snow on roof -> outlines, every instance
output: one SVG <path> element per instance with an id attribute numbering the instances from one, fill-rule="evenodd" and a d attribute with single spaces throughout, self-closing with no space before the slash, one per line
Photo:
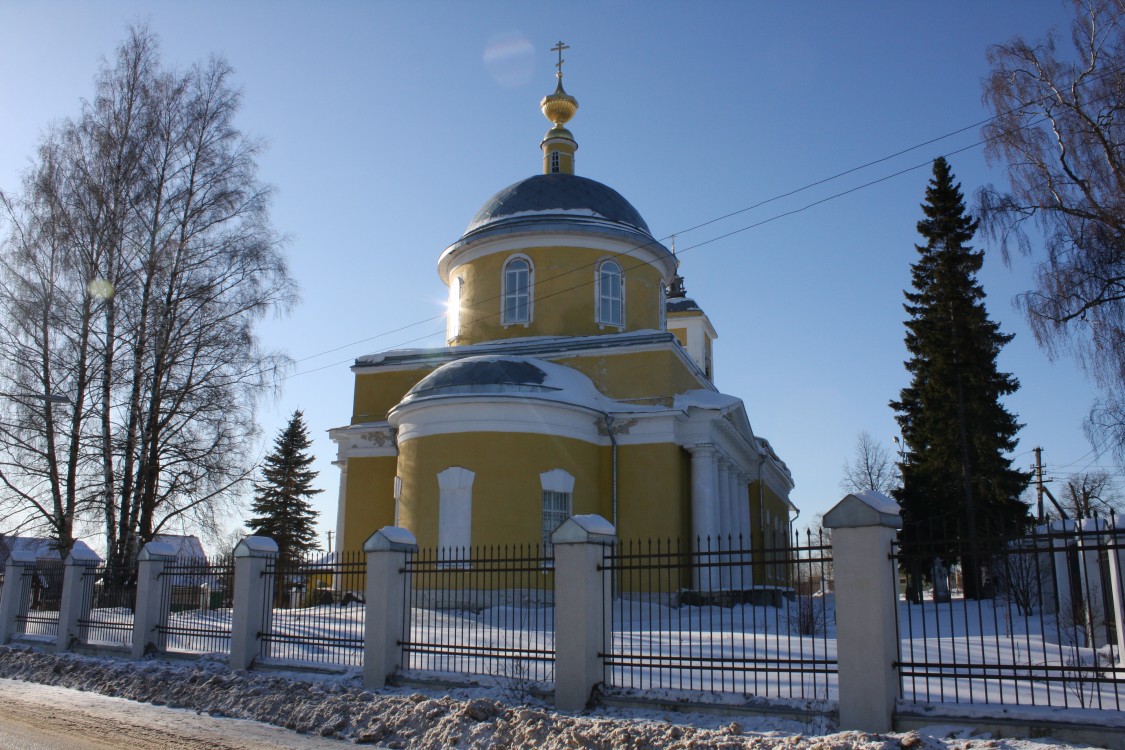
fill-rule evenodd
<path id="1" fill-rule="evenodd" d="M 56 540 L 48 538 L 12 536 L 0 536 L 0 564 L 5 563 L 13 551 L 37 559 L 61 559 L 57 546 Z M 100 561 L 101 559 L 86 543 L 80 540 L 75 540 L 73 547 L 74 551 L 87 557 L 91 556 Z"/>
<path id="2" fill-rule="evenodd" d="M 681 410 L 686 410 L 691 407 L 727 411 L 742 405 L 742 400 L 730 395 L 707 390 L 697 389 L 678 394 L 674 397 L 674 408 Z"/>
<path id="3" fill-rule="evenodd" d="M 884 494 L 874 490 L 866 489 L 852 494 L 877 511 L 881 513 L 892 515 L 896 515 L 900 513 L 900 506 L 896 501 Z"/>
<path id="4" fill-rule="evenodd" d="M 151 541 L 167 544 L 173 548 L 176 559 L 206 559 L 206 554 L 199 539 L 193 535 L 156 534 Z"/>

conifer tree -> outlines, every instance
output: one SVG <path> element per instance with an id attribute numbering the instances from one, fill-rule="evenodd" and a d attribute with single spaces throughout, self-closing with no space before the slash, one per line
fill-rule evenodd
<path id="1" fill-rule="evenodd" d="M 309 469 L 315 458 L 307 452 L 311 444 L 301 410 L 296 410 L 284 431 L 276 438 L 273 451 L 265 457 L 261 482 L 255 483 L 255 498 L 251 507 L 256 516 L 248 521 L 247 525 L 254 534 L 272 537 L 279 547 L 279 560 L 291 561 L 319 548 L 315 527 L 318 514 L 311 506 L 311 498 L 322 491 L 311 486 L 318 473 Z"/>
<path id="2" fill-rule="evenodd" d="M 906 291 L 906 345 L 911 358 L 904 363 L 912 378 L 892 404 L 907 447 L 902 468 L 903 487 L 895 494 L 903 509 L 904 523 L 902 538 L 904 560 L 921 554 L 916 570 L 908 570 L 915 591 L 920 591 L 921 575 L 928 575 L 935 556 L 947 563 L 961 561 L 966 597 L 980 597 L 986 538 L 1016 531 L 1027 518 L 1027 509 L 1019 499 L 1031 475 L 1013 469 L 1008 455 L 1015 446 L 1020 425 L 1000 400 L 1018 390 L 1018 379 L 997 369 L 997 355 L 1013 335 L 1000 333 L 998 324 L 989 319 L 985 306 L 985 292 L 975 277 L 983 263 L 983 253 L 970 247 L 978 223 L 966 213 L 963 196 L 946 160 L 937 158 L 922 208 L 925 218 L 916 225 L 926 244 L 915 246 L 920 256 L 912 266 L 912 291 Z"/>

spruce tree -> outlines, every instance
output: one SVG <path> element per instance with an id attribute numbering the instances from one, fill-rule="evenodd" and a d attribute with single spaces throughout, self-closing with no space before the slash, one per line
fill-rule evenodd
<path id="1" fill-rule="evenodd" d="M 311 486 L 318 473 L 309 469 L 315 458 L 307 452 L 311 444 L 301 410 L 296 410 L 284 431 L 276 438 L 273 451 L 265 457 L 262 472 L 262 481 L 255 483 L 255 497 L 251 509 L 256 515 L 246 523 L 253 533 L 273 538 L 278 546 L 280 560 L 291 561 L 319 548 L 315 526 L 318 512 L 311 507 L 311 498 L 322 491 Z"/>
<path id="2" fill-rule="evenodd" d="M 1001 333 L 998 324 L 989 319 L 985 306 L 985 292 L 975 277 L 983 264 L 983 253 L 970 247 L 978 223 L 966 213 L 963 196 L 945 159 L 937 158 L 922 208 L 925 218 L 916 226 L 926 244 L 916 246 L 919 257 L 912 267 L 912 291 L 906 291 L 907 331 L 905 341 L 910 357 L 905 363 L 912 381 L 892 403 L 907 449 L 902 467 L 903 487 L 895 494 L 903 509 L 902 551 L 905 559 L 918 560 L 913 570 L 907 570 L 914 592 L 921 591 L 921 575 L 929 575 L 935 557 L 962 563 L 965 595 L 974 599 L 982 595 L 983 567 L 989 537 L 1019 531 L 1027 519 L 1027 508 L 1019 499 L 1031 476 L 1012 468 L 1008 455 L 1014 449 L 1020 424 L 1000 401 L 1017 390 L 1020 384 L 1011 374 L 998 372 L 997 355 L 1013 336 Z"/>

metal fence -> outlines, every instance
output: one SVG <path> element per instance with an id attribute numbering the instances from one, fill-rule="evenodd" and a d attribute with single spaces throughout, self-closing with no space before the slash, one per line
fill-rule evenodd
<path id="1" fill-rule="evenodd" d="M 623 541 L 605 555 L 602 569 L 612 572 L 607 584 L 613 587 L 611 642 L 605 645 L 605 683 L 618 688 L 696 690 L 823 701 L 836 698 L 836 651 L 831 549 L 825 539 L 806 532 L 803 542 L 797 534 L 793 546 L 753 550 L 738 539 L 706 540 L 693 550 L 677 541 Z"/>
<path id="2" fill-rule="evenodd" d="M 78 620 L 80 641 L 87 644 L 120 645 L 131 645 L 133 638 L 133 623 L 137 590 L 135 570 L 112 569 L 102 562 L 96 566 L 85 566 L 81 579 L 83 598 L 82 616 Z"/>
<path id="3" fill-rule="evenodd" d="M 408 557 L 403 571 L 408 577 L 403 649 L 406 669 L 492 675 L 509 684 L 549 683 L 554 681 L 555 631 L 553 556 L 537 545 L 422 550 Z"/>
<path id="4" fill-rule="evenodd" d="M 264 576 L 267 592 L 263 622 L 267 623 L 260 636 L 260 658 L 265 661 L 295 662 L 359 666 L 363 663 L 366 579 L 366 556 L 361 551 L 351 551 L 340 557 L 339 553 L 296 560 L 274 559 L 267 564 Z"/>
<path id="5" fill-rule="evenodd" d="M 1125 529 L 1117 529 L 1117 518 L 1057 522 L 1020 535 L 974 539 L 957 534 L 920 539 L 917 532 L 896 543 L 891 555 L 900 572 L 899 628 L 900 644 L 898 663 L 903 699 L 923 703 L 977 703 L 1110 709 L 1120 711 L 1125 703 L 1125 667 L 1122 663 L 1120 628 Z"/>
<path id="6" fill-rule="evenodd" d="M 160 574 L 161 611 L 168 613 L 166 621 L 157 626 L 161 649 L 180 653 L 229 653 L 231 641 L 234 581 L 234 559 L 228 555 L 211 562 L 204 558 L 179 559 L 165 564 Z"/>
<path id="7" fill-rule="evenodd" d="M 16 616 L 16 633 L 23 636 L 56 638 L 58 633 L 58 623 L 63 581 L 63 565 L 61 560 L 38 560 L 34 565 L 25 567 L 19 584 L 23 586 L 20 609 Z"/>

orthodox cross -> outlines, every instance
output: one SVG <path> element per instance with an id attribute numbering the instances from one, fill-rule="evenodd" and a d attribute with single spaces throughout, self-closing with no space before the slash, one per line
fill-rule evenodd
<path id="1" fill-rule="evenodd" d="M 561 80 L 562 76 L 562 65 L 564 61 L 562 54 L 563 50 L 571 48 L 560 40 L 556 46 L 551 48 L 551 51 L 556 51 L 558 54 L 558 61 L 556 65 L 557 71 L 557 75 Z"/>

